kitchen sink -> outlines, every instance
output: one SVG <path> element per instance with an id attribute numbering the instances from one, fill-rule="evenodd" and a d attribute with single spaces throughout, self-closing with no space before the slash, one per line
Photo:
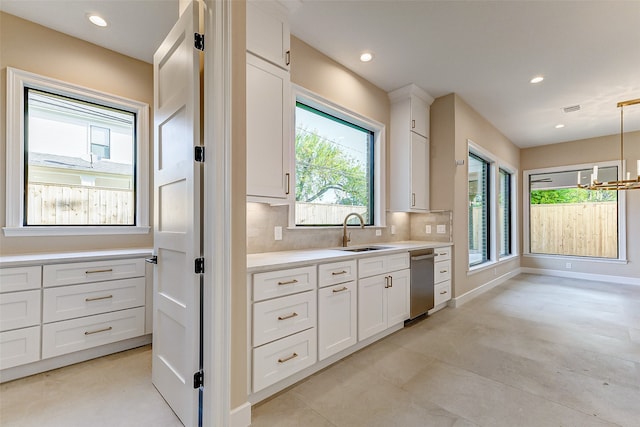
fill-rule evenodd
<path id="1" fill-rule="evenodd" d="M 371 246 L 367 247 L 362 247 L 346 248 L 340 249 L 344 251 L 355 252 L 365 252 L 379 250 L 385 249 L 389 249 L 391 247 L 381 246 Z"/>

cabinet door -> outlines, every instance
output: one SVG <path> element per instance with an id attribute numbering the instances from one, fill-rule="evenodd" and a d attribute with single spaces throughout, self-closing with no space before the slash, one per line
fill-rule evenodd
<path id="1" fill-rule="evenodd" d="M 385 275 L 380 275 L 359 280 L 358 291 L 358 340 L 360 341 L 387 329 L 387 303 L 386 292 L 387 280 Z"/>
<path id="2" fill-rule="evenodd" d="M 410 101 L 411 119 L 411 130 L 419 134 L 420 135 L 429 138 L 428 127 L 428 107 L 426 102 L 416 96 L 412 96 Z"/>
<path id="3" fill-rule="evenodd" d="M 387 303 L 387 310 L 388 316 L 387 327 L 391 327 L 408 319 L 410 314 L 410 270 L 407 269 L 391 273 L 390 286 L 386 289 Z"/>
<path id="4" fill-rule="evenodd" d="M 247 195 L 284 199 L 290 191 L 289 158 L 290 139 L 288 106 L 289 102 L 289 73 L 250 54 L 247 54 L 247 85 L 246 90 L 247 102 L 246 111 L 247 133 Z"/>
<path id="5" fill-rule="evenodd" d="M 421 136 L 411 132 L 411 210 L 429 210 L 429 190 L 428 186 L 429 164 L 428 140 Z"/>
<path id="6" fill-rule="evenodd" d="M 290 33 L 287 15 L 278 6 L 276 2 L 256 1 L 248 1 L 246 14 L 247 16 L 247 50 L 268 61 L 285 69 L 289 68 L 290 56 Z"/>
<path id="7" fill-rule="evenodd" d="M 342 284 L 323 288 L 318 291 L 318 314 L 319 322 L 318 337 L 319 343 L 318 348 L 320 361 L 357 343 L 357 289 L 355 280 Z"/>

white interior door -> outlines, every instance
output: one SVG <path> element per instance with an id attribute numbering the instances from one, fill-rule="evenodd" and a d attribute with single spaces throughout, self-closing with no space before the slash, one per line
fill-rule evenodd
<path id="1" fill-rule="evenodd" d="M 194 375 L 200 368 L 200 275 L 194 272 L 195 259 L 201 256 L 200 203 L 200 186 L 201 164 L 194 161 L 194 146 L 200 144 L 199 126 L 200 114 L 199 53 L 194 47 L 194 36 L 198 23 L 198 10 L 192 2 L 154 55 L 154 198 L 154 250 L 157 257 L 157 264 L 154 271 L 154 293 L 152 382 L 186 427 L 198 424 L 198 389 L 194 389 Z"/>

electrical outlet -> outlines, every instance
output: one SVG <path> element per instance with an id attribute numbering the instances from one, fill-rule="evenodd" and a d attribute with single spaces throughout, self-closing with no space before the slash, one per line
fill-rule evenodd
<path id="1" fill-rule="evenodd" d="M 381 236 L 382 234 L 382 230 L 380 229 L 376 229 L 375 231 L 375 235 L 377 236 Z"/>
<path id="2" fill-rule="evenodd" d="M 437 233 L 440 234 L 445 234 L 446 232 L 446 225 L 442 224 L 438 224 L 440 225 L 437 225 Z"/>
<path id="3" fill-rule="evenodd" d="M 395 225 L 391 225 L 391 229 L 390 232 L 393 236 L 394 235 L 396 234 L 396 230 Z"/>
<path id="4" fill-rule="evenodd" d="M 282 227 L 280 226 L 275 226 L 274 229 L 274 239 L 277 240 L 282 240 L 283 237 L 282 232 Z"/>
<path id="5" fill-rule="evenodd" d="M 432 232 L 432 230 L 431 225 L 426 225 L 425 228 L 425 233 L 427 234 L 431 234 Z"/>
<path id="6" fill-rule="evenodd" d="M 566 270 L 567 269 L 571 269 L 572 268 L 572 264 L 569 262 L 568 261 L 565 265 Z"/>

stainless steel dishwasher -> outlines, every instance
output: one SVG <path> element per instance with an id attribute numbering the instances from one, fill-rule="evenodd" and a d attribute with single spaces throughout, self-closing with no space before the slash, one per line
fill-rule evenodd
<path id="1" fill-rule="evenodd" d="M 434 307 L 434 260 L 435 254 L 433 249 L 410 251 L 411 269 L 410 296 L 410 321 L 423 314 Z"/>

